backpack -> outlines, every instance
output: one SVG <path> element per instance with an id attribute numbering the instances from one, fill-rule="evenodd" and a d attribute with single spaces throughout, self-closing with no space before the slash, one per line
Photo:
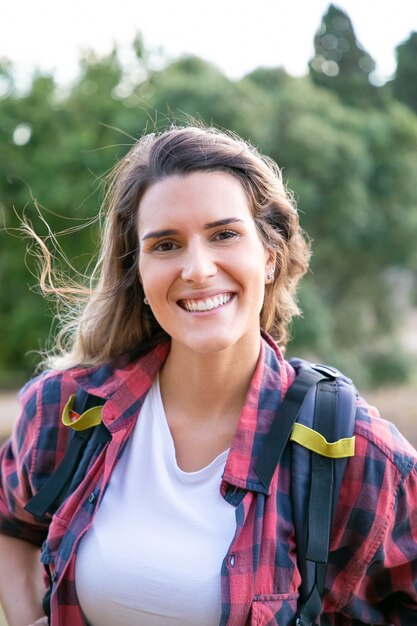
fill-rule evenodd
<path id="1" fill-rule="evenodd" d="M 354 452 L 354 433 L 357 392 L 351 381 L 335 369 L 299 359 L 291 359 L 290 363 L 296 372 L 296 377 L 285 395 L 261 450 L 254 469 L 262 483 L 268 488 L 285 447 L 291 441 L 291 470 L 292 486 L 291 491 L 294 519 L 298 566 L 301 576 L 300 607 L 295 626 L 314 626 L 322 610 L 322 601 L 332 524 L 347 460 Z M 26 510 L 38 518 L 48 512 L 52 515 L 81 482 L 93 456 L 97 456 L 111 436 L 101 421 L 101 410 L 105 400 L 94 396 L 80 388 L 69 400 L 64 412 L 68 423 L 68 412 L 74 410 L 80 417 L 77 421 L 79 430 L 74 430 L 65 454 L 60 464 L 26 506 Z M 50 588 L 45 596 L 43 606 L 46 615 L 50 615 Z"/>
<path id="2" fill-rule="evenodd" d="M 300 605 L 296 626 L 314 626 L 322 610 L 322 602 L 332 526 L 347 460 L 354 455 L 355 441 L 354 436 L 357 392 L 352 382 L 337 370 L 324 365 L 312 364 L 300 359 L 291 359 L 290 363 L 296 371 L 297 376 L 287 392 L 278 410 L 270 431 L 265 439 L 254 469 L 266 488 L 268 488 L 287 442 L 293 442 L 291 450 L 291 490 L 298 565 L 301 576 Z"/>

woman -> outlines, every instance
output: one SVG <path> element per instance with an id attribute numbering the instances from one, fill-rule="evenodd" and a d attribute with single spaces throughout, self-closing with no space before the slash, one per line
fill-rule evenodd
<path id="1" fill-rule="evenodd" d="M 298 224 L 298 217 L 275 164 L 242 141 L 213 129 L 177 128 L 143 137 L 116 168 L 107 197 L 106 226 L 96 280 L 78 319 L 70 323 L 71 345 L 52 360 L 53 367 L 23 388 L 23 411 L 10 442 L 3 448 L 1 502 L 2 600 L 12 626 L 47 623 L 42 615 L 37 547 L 43 544 L 41 557 L 52 577 L 51 625 L 203 626 L 261 624 L 288 626 L 296 623 L 300 575 L 297 564 L 286 452 L 274 476 L 267 496 L 254 470 L 259 447 L 295 374 L 277 346 L 285 347 L 290 318 L 298 312 L 294 296 L 299 278 L 307 271 L 309 250 Z M 336 515 L 320 625 L 345 626 L 380 623 L 407 626 L 417 617 L 417 514 L 416 453 L 393 427 L 380 419 L 358 398 L 356 425 L 356 454 L 348 463 Z M 59 420 L 66 402 L 81 387 L 106 401 L 102 419 L 112 438 L 92 460 L 82 481 L 53 517 L 36 519 L 23 508 L 64 456 L 69 434 Z"/>

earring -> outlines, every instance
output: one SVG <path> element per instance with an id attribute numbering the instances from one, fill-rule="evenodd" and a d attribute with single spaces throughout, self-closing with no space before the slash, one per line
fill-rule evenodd
<path id="1" fill-rule="evenodd" d="M 268 282 L 272 282 L 274 278 L 274 273 L 275 272 L 271 271 L 269 272 L 268 272 L 267 276 L 267 280 Z"/>
<path id="2" fill-rule="evenodd" d="M 143 300 L 143 301 L 145 305 L 149 305 L 149 301 L 147 297 L 145 296 Z"/>

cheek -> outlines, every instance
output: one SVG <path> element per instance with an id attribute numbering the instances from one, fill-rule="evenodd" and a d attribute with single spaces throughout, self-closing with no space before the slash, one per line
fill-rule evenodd
<path id="1" fill-rule="evenodd" d="M 154 264 L 150 263 L 146 257 L 139 258 L 138 269 L 140 279 L 144 287 L 148 286 L 152 286 L 155 281 L 155 277 L 157 276 L 157 272 L 155 270 Z"/>
<path id="2" fill-rule="evenodd" d="M 267 256 L 263 248 L 253 249 L 239 254 L 236 265 L 239 269 L 239 272 L 245 282 L 251 280 L 256 284 L 259 284 L 260 287 L 265 283 L 265 275 L 267 264 Z"/>
<path id="3" fill-rule="evenodd" d="M 138 269 L 143 289 L 149 299 L 152 300 L 152 308 L 156 310 L 159 302 L 164 302 L 170 289 L 170 286 L 173 281 L 172 274 L 169 264 L 164 262 L 159 264 L 152 259 L 143 258 L 139 263 Z"/>

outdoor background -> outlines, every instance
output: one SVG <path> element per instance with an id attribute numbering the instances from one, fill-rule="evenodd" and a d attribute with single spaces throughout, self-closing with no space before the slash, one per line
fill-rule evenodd
<path id="1" fill-rule="evenodd" d="M 381 61 L 379 67 L 358 36 L 348 12 L 330 4 L 310 27 L 311 39 L 305 53 L 305 17 L 291 17 L 291 33 L 279 28 L 279 12 L 266 0 L 276 22 L 276 41 L 287 38 L 288 56 L 279 46 L 275 57 L 270 43 L 271 62 L 250 69 L 248 50 L 252 47 L 254 60 L 262 46 L 257 27 L 239 31 L 240 17 L 234 20 L 230 10 L 209 16 L 212 30 L 217 20 L 222 36 L 216 45 L 216 32 L 210 33 L 213 52 L 224 45 L 224 33 L 231 33 L 224 62 L 227 70 L 189 51 L 175 56 L 164 52 L 163 41 L 147 45 L 139 11 L 126 24 L 136 33 L 128 42 L 108 44 L 106 52 L 80 49 L 70 65 L 66 56 L 57 64 L 62 52 L 56 37 L 62 21 L 45 11 L 39 21 L 40 31 L 49 23 L 53 46 L 44 59 L 46 38 L 29 35 L 27 20 L 19 22 L 16 6 L 13 23 L 1 25 L 3 40 L 19 61 L 4 56 L 0 61 L 0 267 L 0 388 L 14 392 L 34 371 L 39 360 L 38 351 L 46 347 L 56 307 L 38 294 L 36 246 L 18 231 L 22 216 L 52 245 L 52 232 L 61 251 L 56 256 L 56 269 L 72 278 L 92 265 L 99 235 L 97 216 L 108 171 L 142 133 L 194 119 L 238 132 L 278 162 L 297 200 L 302 224 L 313 241 L 313 263 L 299 293 L 303 316 L 295 322 L 289 352 L 338 366 L 355 379 L 360 389 L 413 385 L 416 379 L 417 333 L 417 31 L 402 29 L 403 38 L 391 51 L 391 68 L 380 48 L 390 37 L 384 34 L 379 45 L 370 37 Z M 368 12 L 368 32 L 355 0 L 343 0 L 342 5 L 353 5 L 363 33 L 390 32 L 386 25 Z M 400 34 L 400 16 L 417 28 L 417 12 L 400 0 L 391 28 Z M 21 32 L 28 45 L 13 49 L 11 33 Z M 166 36 L 169 43 L 183 19 L 176 15 Z M 193 15 L 191 23 L 204 40 L 202 16 Z M 303 72 L 300 67 L 296 40 L 306 59 Z M 143 11 L 144 23 L 156 42 L 147 13 Z M 78 26 L 67 16 L 75 38 Z M 87 26 L 79 13 L 80 29 Z M 191 44 L 199 49 L 196 36 Z M 324 4 L 317 0 L 311 6 Z"/>
<path id="2" fill-rule="evenodd" d="M 50 245 L 52 231 L 62 252 L 56 255 L 56 269 L 73 278 L 89 268 L 96 253 L 99 229 L 95 219 L 102 199 L 106 174 L 139 136 L 174 123 L 187 123 L 190 117 L 239 133 L 277 161 L 297 199 L 302 226 L 313 240 L 312 268 L 299 293 L 303 317 L 295 322 L 288 353 L 335 365 L 353 378 L 356 384 L 416 445 L 417 393 L 417 13 L 414 3 L 398 2 L 396 14 L 409 10 L 409 25 L 391 52 L 393 66 L 382 71 L 357 34 L 349 12 L 330 4 L 308 25 L 311 32 L 304 65 L 282 47 L 278 21 L 275 41 L 267 41 L 272 51 L 276 45 L 281 54 L 255 65 L 257 43 L 262 41 L 262 19 L 269 22 L 268 14 L 255 16 L 243 32 L 228 6 L 210 21 L 212 55 L 182 51 L 179 40 L 169 54 L 164 49 L 163 24 L 171 36 L 185 16 L 167 11 L 168 3 L 162 2 L 159 45 L 156 24 L 149 44 L 138 12 L 124 21 L 132 35 L 128 43 L 80 51 L 69 69 L 53 62 L 62 49 L 51 29 L 50 65 L 35 54 L 45 49 L 45 39 L 19 40 L 28 57 L 18 65 L 0 49 L 0 345 L 0 438 L 6 437 L 17 414 L 15 391 L 33 373 L 39 360 L 37 352 L 46 346 L 56 308 L 41 297 L 37 284 L 36 246 L 18 233 L 23 216 Z M 301 49 L 306 46 L 306 17 L 300 11 L 290 36 Z M 192 23 L 197 41 L 199 29 L 204 27 L 204 12 L 193 2 Z M 369 2 L 376 15 L 360 31 L 378 36 L 378 3 Z M 221 44 L 227 46 L 223 64 L 215 54 Z M 80 13 L 79 24 L 100 29 Z M 215 23 L 221 28 L 222 40 L 216 38 Z M 380 37 L 379 53 L 389 39 Z M 18 34 L 18 22 L 9 25 Z"/>
<path id="3" fill-rule="evenodd" d="M 314 242 L 311 272 L 305 279 L 299 295 L 303 316 L 295 322 L 288 352 L 335 365 L 351 376 L 362 390 L 414 385 L 416 378 L 417 332 L 417 31 L 407 30 L 407 23 L 417 26 L 417 13 L 400 1 L 391 29 L 404 36 L 391 51 L 391 67 L 381 44 L 370 38 L 381 62 L 379 66 L 358 37 L 352 20 L 347 11 L 330 4 L 309 28 L 312 36 L 307 47 L 298 35 L 306 30 L 305 18 L 291 16 L 292 35 L 279 30 L 279 11 L 275 12 L 277 41 L 287 36 L 288 56 L 278 46 L 277 65 L 264 63 L 245 72 L 250 65 L 246 47 L 262 48 L 257 29 L 242 31 L 227 8 L 219 33 L 231 32 L 225 63 L 227 70 L 193 53 L 164 53 L 163 41 L 147 46 L 139 12 L 129 24 L 136 34 L 127 42 L 110 44 L 112 37 L 107 31 L 107 53 L 84 49 L 56 64 L 62 52 L 55 35 L 60 25 L 56 15 L 44 14 L 40 25 L 50 22 L 54 47 L 44 59 L 45 39 L 27 38 L 26 57 L 9 45 L 19 62 L 5 56 L 0 61 L 0 290 L 0 388 L 12 393 L 34 373 L 41 351 L 56 330 L 53 320 L 57 305 L 42 298 L 37 283 L 36 246 L 18 231 L 22 216 L 52 245 L 51 231 L 61 251 L 56 256 L 56 269 L 72 279 L 92 265 L 99 235 L 97 216 L 108 171 L 142 133 L 195 119 L 237 132 L 276 160 L 283 169 L 284 178 L 297 199 L 302 225 Z M 345 0 L 356 12 L 364 35 L 384 28 L 376 12 L 366 31 L 355 0 Z M 9 31 L 19 33 L 19 23 L 2 24 L 4 41 L 15 42 Z M 9 422 L 10 409 L 1 411 L 0 422 Z M 144 13 L 145 26 L 156 40 L 148 16 Z M 183 18 L 174 15 L 171 36 Z M 202 28 L 200 16 L 193 16 L 197 31 Z M 301 57 L 297 56 L 294 40 L 300 41 Z M 214 31 L 211 38 L 213 51 L 218 47 Z M 210 23 L 221 22 L 220 12 Z"/>

